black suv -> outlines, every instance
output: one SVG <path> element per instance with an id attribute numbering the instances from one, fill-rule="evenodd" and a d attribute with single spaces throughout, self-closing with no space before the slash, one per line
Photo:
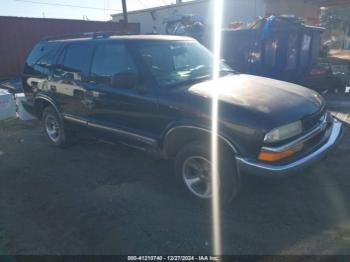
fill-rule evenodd
<path id="1" fill-rule="evenodd" d="M 43 120 L 45 130 L 51 142 L 58 146 L 63 146 L 68 142 L 71 132 L 84 128 L 104 139 L 120 141 L 134 147 L 157 153 L 165 159 L 175 159 L 175 172 L 191 194 L 202 199 L 211 199 L 211 159 L 210 154 L 211 120 L 211 99 L 214 94 L 219 97 L 219 117 L 218 121 L 220 192 L 222 198 L 227 202 L 238 193 L 242 174 L 249 173 L 278 177 L 293 173 L 319 159 L 338 141 L 342 130 L 342 125 L 327 112 L 323 98 L 315 92 L 300 86 L 271 79 L 237 73 L 222 63 L 220 80 L 212 80 L 212 54 L 195 40 L 186 37 L 151 35 L 108 36 L 101 33 L 77 37 L 65 37 L 43 40 L 34 47 L 26 62 L 23 75 L 23 83 L 27 99 L 26 108 Z"/>

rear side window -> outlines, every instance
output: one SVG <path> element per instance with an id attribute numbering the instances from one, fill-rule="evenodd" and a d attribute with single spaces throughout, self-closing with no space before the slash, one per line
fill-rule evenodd
<path id="1" fill-rule="evenodd" d="M 301 52 L 300 62 L 301 66 L 305 66 L 309 63 L 311 44 L 312 37 L 308 34 L 304 34 L 302 41 L 302 45 Z"/>
<path id="2" fill-rule="evenodd" d="M 50 73 L 51 67 L 54 64 L 56 56 L 58 52 L 59 48 L 59 44 L 57 43 L 51 43 L 45 42 L 47 43 L 39 43 L 34 47 L 29 55 L 25 64 L 24 72 L 28 74 L 43 75 L 47 75 Z"/>
<path id="3" fill-rule="evenodd" d="M 66 48 L 64 53 L 63 68 L 66 72 L 70 72 L 80 74 L 83 76 L 87 76 L 88 75 L 91 58 L 93 50 L 93 45 L 90 43 L 79 43 L 75 44 L 71 44 Z"/>
<path id="4" fill-rule="evenodd" d="M 27 59 L 26 64 L 30 66 L 34 65 L 37 60 L 44 54 L 45 50 L 45 45 L 42 43 L 38 43 L 40 44 L 35 45 L 31 52 L 30 53 Z"/>
<path id="5" fill-rule="evenodd" d="M 287 58 L 287 62 L 286 69 L 288 70 L 292 70 L 296 69 L 297 62 L 297 58 L 298 52 L 297 53 L 298 41 L 298 36 L 297 32 L 294 32 L 290 33 L 288 41 Z"/>
<path id="6" fill-rule="evenodd" d="M 136 67 L 131 58 L 124 44 L 114 43 L 105 43 L 97 46 L 91 68 L 91 79 L 99 83 L 109 84 L 113 75 L 123 72 L 131 71 L 135 72 L 137 71 Z"/>
<path id="7" fill-rule="evenodd" d="M 264 64 L 267 66 L 271 67 L 275 67 L 276 65 L 277 54 L 277 50 L 279 45 L 279 43 L 278 39 L 268 39 L 265 46 L 265 55 Z"/>

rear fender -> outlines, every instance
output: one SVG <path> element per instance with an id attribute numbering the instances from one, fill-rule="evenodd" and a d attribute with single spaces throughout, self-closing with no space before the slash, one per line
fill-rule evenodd
<path id="1" fill-rule="evenodd" d="M 53 99 L 46 95 L 42 94 L 35 96 L 34 105 L 35 111 L 39 119 L 41 119 L 44 108 L 48 106 L 52 106 L 57 113 L 61 120 L 63 121 L 63 118 L 61 112 L 62 112 L 61 109 Z"/>

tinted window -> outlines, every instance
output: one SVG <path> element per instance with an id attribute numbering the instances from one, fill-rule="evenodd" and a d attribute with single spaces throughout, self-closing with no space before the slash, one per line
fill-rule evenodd
<path id="1" fill-rule="evenodd" d="M 41 74 L 48 75 L 50 72 L 51 66 L 54 62 L 58 51 L 59 45 L 58 43 L 38 43 L 33 49 L 28 57 L 26 62 L 24 72 L 30 74 Z"/>
<path id="2" fill-rule="evenodd" d="M 76 44 L 72 44 L 67 47 L 64 54 L 64 58 L 63 67 L 64 71 L 69 72 L 80 74 L 84 76 L 88 76 L 89 67 L 91 59 L 93 49 L 93 45 L 89 43 L 78 43 Z"/>
<path id="3" fill-rule="evenodd" d="M 126 48 L 123 44 L 111 43 L 105 43 L 97 46 L 92 64 L 91 71 L 91 77 L 94 81 L 102 83 L 109 84 L 113 75 L 123 72 L 131 71 L 135 72 L 137 71 L 135 66 Z"/>
<path id="4" fill-rule="evenodd" d="M 287 65 L 286 69 L 293 70 L 296 68 L 297 62 L 297 57 L 298 39 L 298 34 L 295 32 L 291 33 L 290 33 L 288 42 L 287 59 Z"/>
<path id="5" fill-rule="evenodd" d="M 29 65 L 33 65 L 39 58 L 40 57 L 44 54 L 45 46 L 43 43 L 38 43 L 32 50 L 29 55 L 26 62 L 28 66 Z"/>
<path id="6" fill-rule="evenodd" d="M 277 55 L 277 50 L 279 45 L 279 41 L 276 39 L 269 39 L 266 41 L 265 50 L 265 55 L 264 64 L 267 66 L 271 67 L 275 67 L 276 63 Z"/>
<path id="7" fill-rule="evenodd" d="M 304 66 L 308 64 L 309 60 L 311 45 L 311 36 L 307 34 L 304 34 L 302 41 L 302 45 L 301 52 L 300 62 L 301 66 Z"/>

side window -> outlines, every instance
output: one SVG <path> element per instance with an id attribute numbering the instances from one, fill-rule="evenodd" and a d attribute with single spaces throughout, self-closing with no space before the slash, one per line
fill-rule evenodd
<path id="1" fill-rule="evenodd" d="M 312 39 L 310 35 L 308 34 L 304 34 L 302 41 L 302 46 L 300 56 L 301 54 L 300 61 L 301 66 L 305 66 L 309 63 L 311 47 L 311 39 Z"/>
<path id="2" fill-rule="evenodd" d="M 295 32 L 294 32 L 289 35 L 288 43 L 287 56 L 287 65 L 286 69 L 291 70 L 292 70 L 296 69 L 297 61 L 297 56 L 298 34 Z"/>
<path id="3" fill-rule="evenodd" d="M 38 75 L 49 75 L 50 73 L 52 64 L 53 64 L 57 54 L 59 48 L 59 44 L 57 43 L 38 43 L 33 49 L 27 59 L 24 70 L 25 73 Z"/>
<path id="4" fill-rule="evenodd" d="M 45 51 L 45 47 L 44 43 L 39 43 L 37 44 L 36 44 L 30 53 L 27 59 L 26 64 L 29 66 L 33 66 L 40 57 L 43 56 L 43 55 Z"/>
<path id="5" fill-rule="evenodd" d="M 55 75 L 58 75 L 62 77 L 68 76 L 71 79 L 78 80 L 82 80 L 83 78 L 88 76 L 89 68 L 92 54 L 93 50 L 93 45 L 90 43 L 77 43 L 68 45 L 63 53 L 63 63 L 61 60 L 58 70 L 55 70 Z"/>
<path id="6" fill-rule="evenodd" d="M 265 55 L 264 64 L 267 66 L 271 67 L 275 67 L 276 66 L 277 50 L 279 45 L 279 41 L 276 39 L 268 39 L 265 46 Z"/>
<path id="7" fill-rule="evenodd" d="M 97 46 L 95 52 L 91 68 L 91 79 L 97 83 L 110 84 L 112 76 L 119 73 L 124 72 L 130 71 L 137 72 L 136 67 L 131 58 L 124 44 L 112 43 L 107 43 L 105 44 L 101 44 Z"/>

